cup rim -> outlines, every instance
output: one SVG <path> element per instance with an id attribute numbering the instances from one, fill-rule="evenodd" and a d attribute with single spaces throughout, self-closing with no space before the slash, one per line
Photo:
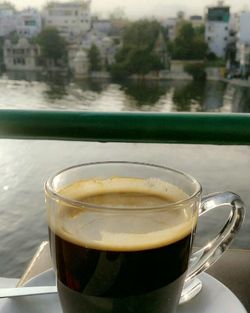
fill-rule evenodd
<path id="1" fill-rule="evenodd" d="M 62 202 L 71 206 L 87 209 L 97 210 L 118 211 L 118 208 L 98 205 L 94 205 L 86 202 L 72 199 L 61 195 L 56 191 L 54 190 L 53 185 L 54 179 L 60 175 L 70 170 L 86 166 L 103 165 L 115 165 L 119 164 L 124 165 L 136 165 L 154 168 L 172 172 L 185 177 L 191 181 L 189 182 L 195 185 L 195 190 L 190 196 L 186 198 L 172 203 L 168 203 L 158 206 L 141 207 L 137 207 L 134 211 L 144 211 L 162 209 L 166 209 L 170 207 L 178 206 L 186 203 L 190 201 L 199 195 L 202 191 L 202 187 L 200 183 L 192 176 L 182 171 L 177 170 L 169 167 L 143 162 L 121 161 L 102 161 L 100 162 L 91 162 L 74 165 L 63 169 L 57 172 L 53 175 L 48 178 L 44 185 L 45 194 L 51 198 Z M 128 207 L 119 207 L 119 211 L 125 211 L 129 210 Z"/>

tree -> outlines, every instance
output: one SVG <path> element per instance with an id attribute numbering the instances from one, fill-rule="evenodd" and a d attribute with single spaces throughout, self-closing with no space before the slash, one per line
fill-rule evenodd
<path id="1" fill-rule="evenodd" d="M 17 44 L 20 38 L 17 32 L 18 31 L 13 31 L 10 33 L 9 34 L 7 38 L 11 41 L 12 44 Z"/>
<path id="2" fill-rule="evenodd" d="M 153 48 L 153 45 L 159 33 L 162 29 L 162 28 L 158 21 L 154 20 L 150 21 L 152 20 L 143 19 L 130 24 L 125 30 L 123 36 L 123 41 L 125 46 L 128 47 L 134 46 L 148 48 Z"/>
<path id="3" fill-rule="evenodd" d="M 226 47 L 226 60 L 227 60 L 232 64 L 236 62 L 236 57 L 237 51 L 236 42 L 230 42 L 232 43 L 228 43 L 228 45 Z"/>
<path id="4" fill-rule="evenodd" d="M 112 66 L 111 71 L 112 77 L 118 79 L 125 78 L 132 74 L 137 74 L 144 75 L 153 70 L 158 70 L 164 68 L 164 64 L 160 61 L 160 57 L 158 55 L 154 50 L 154 46 L 159 33 L 162 29 L 161 25 L 156 21 L 145 20 L 141 20 L 130 24 L 124 31 L 122 40 L 123 44 L 122 48 L 117 52 L 116 57 L 116 63 Z"/>
<path id="5" fill-rule="evenodd" d="M 132 48 L 128 56 L 127 64 L 128 72 L 131 74 L 139 74 L 144 75 L 154 69 L 157 70 L 161 67 L 160 61 L 155 54 L 148 49 L 146 50 L 139 48 L 134 48 L 133 50 Z"/>
<path id="6" fill-rule="evenodd" d="M 100 71 L 101 69 L 101 57 L 100 52 L 98 48 L 95 44 L 92 44 L 92 45 L 88 52 L 88 57 L 90 66 L 89 69 L 91 71 Z"/>
<path id="7" fill-rule="evenodd" d="M 198 81 L 202 81 L 206 80 L 206 76 L 205 65 L 204 63 L 190 63 L 192 64 L 187 64 L 184 69 L 188 74 L 192 75 L 194 80 Z"/>
<path id="8" fill-rule="evenodd" d="M 172 52 L 172 58 L 174 59 L 187 60 L 204 59 L 206 56 L 208 50 L 208 46 L 204 39 L 203 32 L 203 28 L 195 30 L 190 22 L 184 22 L 180 28 L 176 38 L 172 44 L 171 48 Z"/>
<path id="9" fill-rule="evenodd" d="M 41 48 L 41 53 L 43 58 L 53 60 L 57 65 L 59 61 L 63 60 L 65 61 L 67 57 L 67 46 L 66 42 L 63 37 L 60 36 L 59 31 L 55 28 L 51 27 L 47 27 L 36 37 L 35 42 L 39 44 Z"/>

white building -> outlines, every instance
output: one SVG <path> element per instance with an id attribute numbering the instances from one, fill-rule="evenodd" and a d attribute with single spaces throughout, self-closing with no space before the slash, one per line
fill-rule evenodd
<path id="1" fill-rule="evenodd" d="M 114 63 L 115 59 L 115 55 L 118 47 L 114 44 L 113 40 L 111 37 L 107 36 L 103 33 L 100 32 L 93 29 L 92 29 L 87 33 L 86 33 L 82 40 L 81 44 L 81 48 L 87 51 L 91 48 L 92 45 L 96 45 L 100 52 L 103 67 L 105 67 L 105 65 L 110 65 Z"/>
<path id="2" fill-rule="evenodd" d="M 250 12 L 243 12 L 240 14 L 239 21 L 238 38 L 239 41 L 241 42 L 250 43 Z"/>
<path id="3" fill-rule="evenodd" d="M 17 13 L 17 17 L 18 15 L 17 22 L 17 32 L 20 37 L 32 38 L 33 37 L 40 33 L 42 29 L 42 18 L 40 13 L 35 9 L 30 8 Z"/>
<path id="4" fill-rule="evenodd" d="M 74 0 L 76 1 L 60 2 L 52 2 L 47 5 L 43 12 L 44 22 L 44 26 L 51 27 L 56 27 L 65 38 L 69 40 L 73 40 L 80 35 L 84 34 L 90 29 L 91 25 L 91 17 L 90 8 L 91 0 Z"/>
<path id="5" fill-rule="evenodd" d="M 17 44 L 12 44 L 10 40 L 5 40 L 4 47 L 4 63 L 7 70 L 41 70 L 42 68 L 40 65 L 40 49 L 38 45 L 35 45 L 28 42 L 28 39 L 24 38 L 21 38 Z"/>
<path id="6" fill-rule="evenodd" d="M 17 22 L 16 14 L 13 8 L 10 6 L 4 3 L 2 4 L 0 4 L 0 37 L 3 37 L 9 35 L 11 32 L 16 30 Z"/>
<path id="7" fill-rule="evenodd" d="M 166 19 L 163 24 L 164 27 L 167 28 L 168 32 L 168 37 L 171 41 L 175 39 L 177 34 L 177 18 L 175 17 L 170 17 Z"/>
<path id="8" fill-rule="evenodd" d="M 218 57 L 224 57 L 229 40 L 230 22 L 230 6 L 224 6 L 222 2 L 219 2 L 217 6 L 208 7 L 208 9 L 205 26 L 205 38 L 208 44 L 210 51 L 214 53 Z"/>
<path id="9" fill-rule="evenodd" d="M 239 17 L 238 29 L 237 40 L 237 54 L 236 58 L 240 65 L 241 72 L 243 75 L 250 71 L 250 12 L 242 12 Z"/>

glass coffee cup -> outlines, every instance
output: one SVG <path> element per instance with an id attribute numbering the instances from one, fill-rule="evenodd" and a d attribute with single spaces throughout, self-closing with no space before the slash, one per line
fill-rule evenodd
<path id="1" fill-rule="evenodd" d="M 242 223 L 244 216 L 244 206 L 239 196 L 231 192 L 219 193 L 201 198 L 201 186 L 193 177 L 178 171 L 160 166 L 131 162 L 104 162 L 79 165 L 64 170 L 51 177 L 45 185 L 49 232 L 52 261 L 57 277 L 58 291 L 63 313 L 175 313 L 179 303 L 188 300 L 200 287 L 196 289 L 192 287 L 192 282 L 196 275 L 215 262 L 229 245 Z M 210 243 L 192 255 L 192 246 L 199 215 L 223 205 L 231 205 L 231 213 L 222 230 Z"/>

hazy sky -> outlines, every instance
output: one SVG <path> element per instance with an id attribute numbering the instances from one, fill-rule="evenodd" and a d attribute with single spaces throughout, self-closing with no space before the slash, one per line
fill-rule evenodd
<path id="1" fill-rule="evenodd" d="M 92 0 L 92 12 L 104 13 L 104 14 L 112 11 L 118 7 L 123 8 L 127 16 L 132 17 L 152 16 L 153 15 L 161 17 L 169 16 L 174 15 L 178 10 L 182 10 L 189 14 L 203 14 L 204 8 L 208 5 L 215 4 L 218 2 L 215 0 L 170 0 L 104 0 Z M 45 3 L 46 5 L 47 0 L 8 0 L 12 2 L 18 9 L 30 6 L 41 8 Z M 231 6 L 231 10 L 235 12 L 244 9 L 250 9 L 250 4 L 249 0 L 228 0 L 223 2 Z M 65 2 L 65 0 L 56 0 L 61 2 Z"/>

